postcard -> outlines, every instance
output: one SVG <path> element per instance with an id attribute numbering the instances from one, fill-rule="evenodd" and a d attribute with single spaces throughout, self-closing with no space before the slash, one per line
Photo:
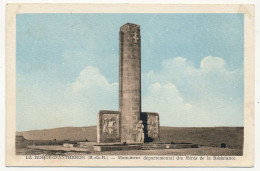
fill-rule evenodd
<path id="1" fill-rule="evenodd" d="M 135 166 L 188 167 L 254 167 L 254 162 L 254 5 L 224 4 L 215 5 L 197 4 L 192 5 L 156 4 L 37 4 L 9 3 L 6 7 L 6 166 L 60 166 L 131 167 Z"/>

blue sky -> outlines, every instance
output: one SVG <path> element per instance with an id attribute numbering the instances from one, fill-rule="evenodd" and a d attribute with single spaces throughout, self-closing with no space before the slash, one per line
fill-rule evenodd
<path id="1" fill-rule="evenodd" d="M 118 110 L 119 40 L 119 27 L 128 22 L 137 24 L 141 26 L 142 52 L 142 110 L 158 112 L 160 117 L 161 126 L 243 126 L 243 80 L 244 36 L 243 23 L 243 14 L 18 14 L 17 18 L 16 68 L 16 127 L 17 131 L 52 128 L 66 126 L 83 126 L 96 125 L 96 118 L 99 110 Z"/>

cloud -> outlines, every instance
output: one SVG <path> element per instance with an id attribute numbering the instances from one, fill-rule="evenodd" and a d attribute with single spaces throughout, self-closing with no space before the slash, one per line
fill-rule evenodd
<path id="1" fill-rule="evenodd" d="M 143 102 L 142 104 L 143 110 L 154 111 L 159 113 L 161 117 L 161 125 L 176 126 L 243 126 L 243 69 L 231 70 L 229 69 L 226 63 L 222 58 L 207 56 L 201 60 L 199 69 L 197 68 L 185 58 L 179 57 L 168 59 L 162 62 L 162 68 L 159 72 L 150 71 L 143 75 L 143 79 L 142 83 L 144 83 Z M 147 86 L 149 88 L 145 90 Z"/>
<path id="2" fill-rule="evenodd" d="M 118 83 L 109 83 L 105 77 L 101 74 L 98 68 L 90 66 L 88 66 L 82 70 L 76 80 L 71 84 L 69 88 L 69 92 L 70 104 L 72 104 L 77 112 L 77 115 L 80 120 L 84 120 L 84 122 L 81 121 L 83 125 L 96 125 L 97 121 L 96 119 L 99 110 L 118 110 Z"/>
<path id="3" fill-rule="evenodd" d="M 160 124 L 165 126 L 166 125 L 170 126 L 183 125 L 191 114 L 193 108 L 191 104 L 185 102 L 183 98 L 178 90 L 174 84 L 170 83 L 162 85 L 159 83 L 154 83 L 149 86 L 147 95 L 144 97 L 142 102 L 143 106 L 143 111 L 145 111 L 158 112 L 160 116 Z M 187 114 L 189 115 L 188 117 Z"/>
<path id="4" fill-rule="evenodd" d="M 118 110 L 118 83 L 109 83 L 105 77 L 100 72 L 98 68 L 88 66 L 80 72 L 75 81 L 67 85 L 50 83 L 46 85 L 34 83 L 21 86 L 17 90 L 17 114 L 17 130 L 20 131 L 36 129 L 45 129 L 68 126 L 83 126 L 96 125 L 97 121 L 97 115 L 100 110 Z"/>
<path id="5" fill-rule="evenodd" d="M 76 80 L 72 83 L 70 88 L 71 92 L 71 96 L 72 96 L 77 99 L 76 100 L 80 99 L 81 100 L 79 104 L 83 106 L 85 106 L 85 116 L 92 116 L 94 112 L 96 115 L 99 110 L 109 110 L 113 109 L 114 110 L 118 110 L 118 83 L 109 83 L 105 77 L 101 74 L 98 68 L 87 66 L 86 68 L 82 70 Z M 89 110 L 86 109 L 88 108 Z"/>
<path id="6" fill-rule="evenodd" d="M 98 68 L 90 66 L 87 66 L 86 68 L 82 70 L 76 80 L 71 85 L 72 91 L 75 93 L 83 92 L 88 94 L 93 93 L 98 93 L 99 91 L 103 91 L 106 93 L 114 93 L 118 86 L 118 83 L 111 83 L 113 84 L 108 83 L 107 79 L 101 74 Z"/>
<path id="7" fill-rule="evenodd" d="M 142 75 L 142 111 L 158 112 L 160 116 L 160 125 L 165 126 L 181 127 L 184 126 L 243 126 L 243 69 L 230 70 L 226 62 L 222 58 L 209 56 L 202 59 L 198 68 L 191 62 L 184 58 L 180 57 L 164 60 L 161 65 L 161 69 L 156 72 L 152 70 Z M 37 82 L 31 82 L 20 80 L 17 89 L 17 127 L 18 131 L 26 130 L 51 128 L 69 126 L 83 126 L 96 125 L 97 121 L 97 115 L 99 110 L 118 110 L 118 83 L 110 83 L 106 77 L 102 74 L 98 68 L 91 66 L 86 66 L 78 75 L 73 82 L 66 85 L 56 82 L 47 83 Z M 25 78 L 22 74 L 18 78 Z"/>

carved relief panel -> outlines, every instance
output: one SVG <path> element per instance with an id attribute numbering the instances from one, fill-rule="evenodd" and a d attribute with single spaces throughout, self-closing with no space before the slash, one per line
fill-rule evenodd
<path id="1" fill-rule="evenodd" d="M 120 127 L 119 112 L 117 111 L 100 111 L 98 115 L 97 134 L 97 142 L 102 143 L 116 142 L 120 142 Z"/>

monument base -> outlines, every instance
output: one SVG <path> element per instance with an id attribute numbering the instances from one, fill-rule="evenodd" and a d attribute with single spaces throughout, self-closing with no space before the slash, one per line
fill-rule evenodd
<path id="1" fill-rule="evenodd" d="M 126 142 L 127 144 L 139 142 L 137 137 L 137 133 L 127 134 L 124 140 L 121 136 L 120 130 L 121 126 L 120 119 L 121 116 L 119 111 L 104 110 L 100 110 L 98 114 L 97 133 L 97 142 L 100 143 L 109 143 Z M 141 112 L 140 115 L 140 121 L 142 121 L 143 127 L 143 131 L 144 135 L 143 136 L 144 142 L 159 142 L 160 140 L 160 133 L 159 114 L 154 112 Z M 131 131 L 137 131 L 135 127 L 135 129 Z"/>
<path id="2" fill-rule="evenodd" d="M 93 150 L 96 151 L 102 152 L 105 151 L 111 151 L 130 150 L 154 150 L 171 149 L 177 149 L 194 148 L 198 148 L 198 144 L 182 143 L 178 144 L 174 144 L 156 143 L 137 143 L 129 144 L 111 143 L 104 143 L 100 144 L 97 144 L 93 146 Z"/>
<path id="3" fill-rule="evenodd" d="M 198 144 L 185 143 L 173 144 L 156 143 L 155 143 L 146 143 L 145 145 L 144 143 L 141 149 L 144 150 L 149 150 L 164 149 L 177 149 L 192 148 L 198 148 Z"/>
<path id="4" fill-rule="evenodd" d="M 141 145 L 97 145 L 93 146 L 93 149 L 96 151 L 102 152 L 103 151 L 113 151 L 128 150 L 141 150 Z"/>
<path id="5" fill-rule="evenodd" d="M 176 149 L 191 148 L 198 148 L 198 144 L 166 144 L 165 148 L 166 146 L 166 149 Z"/>

